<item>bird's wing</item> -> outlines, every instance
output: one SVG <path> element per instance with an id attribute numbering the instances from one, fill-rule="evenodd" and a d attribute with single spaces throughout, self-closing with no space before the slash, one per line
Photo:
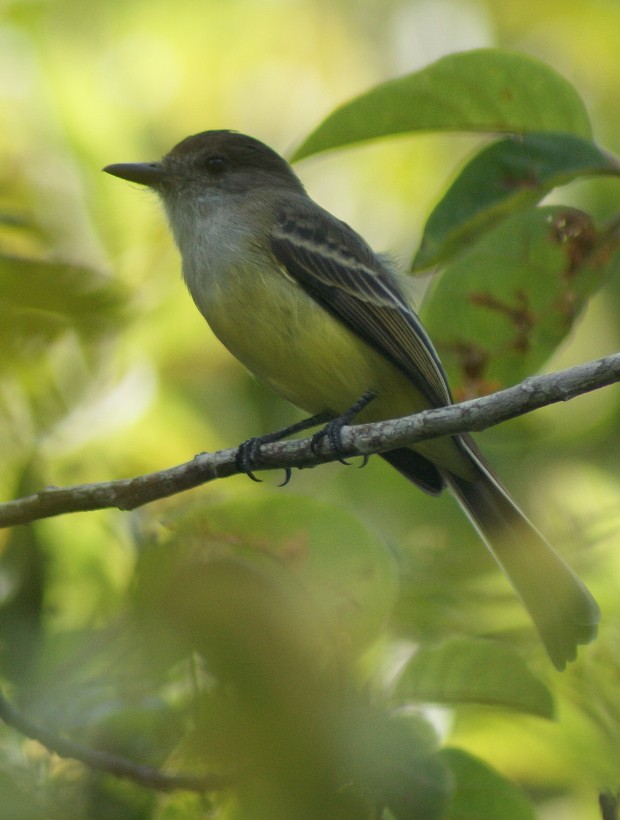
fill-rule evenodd
<path id="1" fill-rule="evenodd" d="M 441 406 L 451 403 L 451 398 L 445 373 L 427 333 L 405 297 L 394 276 L 358 234 L 345 224 L 314 204 L 301 203 L 295 208 L 289 204 L 278 213 L 270 238 L 272 251 L 285 272 L 311 296 L 402 371 L 428 400 L 430 406 Z"/>

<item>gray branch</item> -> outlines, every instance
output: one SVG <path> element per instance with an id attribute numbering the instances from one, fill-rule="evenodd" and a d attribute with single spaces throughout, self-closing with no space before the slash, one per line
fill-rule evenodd
<path id="1" fill-rule="evenodd" d="M 343 428 L 342 440 L 345 456 L 370 455 L 440 436 L 482 430 L 550 404 L 569 400 L 577 396 L 620 381 L 620 354 L 614 354 L 585 364 L 544 376 L 531 377 L 518 385 L 484 397 L 442 408 L 427 410 L 405 418 Z M 65 487 L 48 487 L 33 495 L 0 504 L 0 527 L 8 527 L 62 514 L 108 508 L 130 510 L 155 500 L 170 496 L 219 478 L 223 478 L 239 473 L 235 448 L 197 455 L 192 461 L 171 468 L 130 479 Z M 315 454 L 311 447 L 311 438 L 266 444 L 262 447 L 256 469 L 279 469 L 308 467 L 336 459 L 327 442 L 321 442 Z"/>

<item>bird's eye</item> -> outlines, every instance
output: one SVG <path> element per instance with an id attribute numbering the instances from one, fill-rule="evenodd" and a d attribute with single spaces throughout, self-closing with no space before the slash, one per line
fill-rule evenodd
<path id="1" fill-rule="evenodd" d="M 216 175 L 221 174 L 226 169 L 227 163 L 225 158 L 221 156 L 215 155 L 207 158 L 205 164 L 208 171 Z"/>

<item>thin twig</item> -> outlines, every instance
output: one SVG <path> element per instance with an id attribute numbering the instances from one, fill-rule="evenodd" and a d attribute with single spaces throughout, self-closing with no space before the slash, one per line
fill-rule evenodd
<path id="1" fill-rule="evenodd" d="M 162 791 L 181 789 L 197 792 L 216 791 L 227 787 L 233 782 L 230 776 L 214 774 L 195 775 L 167 773 L 157 769 L 142 765 L 112 754 L 94 749 L 62 737 L 30 720 L 12 706 L 0 691 L 0 720 L 17 730 L 22 735 L 38 741 L 50 751 L 64 758 L 75 759 L 92 769 L 130 780 L 143 786 Z"/>
<path id="2" fill-rule="evenodd" d="M 405 418 L 342 428 L 343 455 L 350 456 L 378 453 L 444 435 L 481 430 L 551 404 L 572 399 L 577 396 L 620 381 L 620 354 L 614 354 L 585 364 L 547 375 L 528 378 L 518 385 L 487 396 L 447 407 L 428 410 Z M 236 461 L 237 448 L 197 455 L 192 461 L 171 468 L 129 479 L 59 488 L 48 487 L 33 495 L 0 504 L 0 527 L 22 524 L 61 514 L 108 508 L 130 510 L 155 500 L 164 498 L 211 481 L 240 473 Z M 327 442 L 322 442 L 314 453 L 309 439 L 267 443 L 261 449 L 256 469 L 279 469 L 307 467 L 336 459 Z"/>

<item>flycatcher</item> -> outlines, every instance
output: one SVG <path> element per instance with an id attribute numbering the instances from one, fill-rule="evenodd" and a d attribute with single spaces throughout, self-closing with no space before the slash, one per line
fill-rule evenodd
<path id="1" fill-rule="evenodd" d="M 426 408 L 444 406 L 452 401 L 444 371 L 434 347 L 406 297 L 401 278 L 351 228 L 312 201 L 288 163 L 270 148 L 250 137 L 228 131 L 208 131 L 184 139 L 159 162 L 107 165 L 105 172 L 153 188 L 161 198 L 183 261 L 183 276 L 196 305 L 216 335 L 235 357 L 285 399 L 314 416 L 339 420 L 353 406 L 361 409 L 355 420 L 366 422 L 405 416 Z M 599 607 L 581 581 L 531 524 L 487 466 L 469 436 L 450 436 L 387 452 L 381 456 L 425 492 L 436 494 L 448 487 L 469 516 L 526 607 L 555 666 L 560 669 L 576 656 L 577 646 L 595 639 Z"/>

